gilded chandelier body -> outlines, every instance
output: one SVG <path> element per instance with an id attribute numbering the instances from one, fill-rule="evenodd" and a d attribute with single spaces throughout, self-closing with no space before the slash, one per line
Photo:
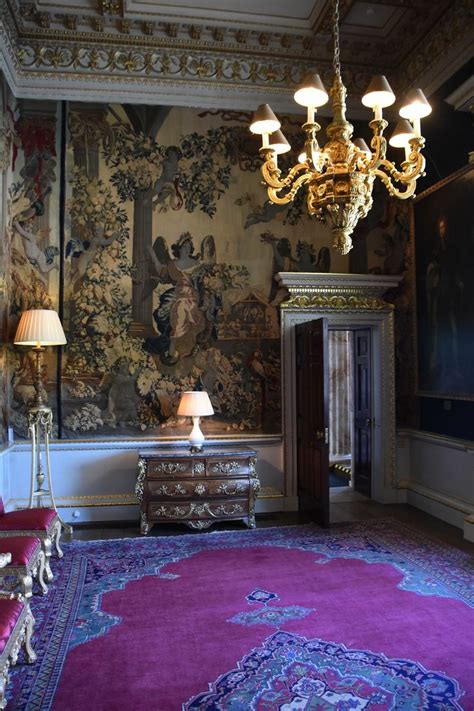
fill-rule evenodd
<path id="1" fill-rule="evenodd" d="M 333 120 L 326 129 L 328 140 L 322 148 L 318 145 L 317 134 L 321 127 L 313 118 L 317 107 L 327 102 L 327 95 L 318 74 L 308 75 L 295 96 L 296 101 L 308 108 L 308 120 L 302 127 L 306 135 L 303 154 L 298 158 L 299 162 L 283 177 L 278 165 L 278 154 L 291 149 L 279 129 L 280 124 L 268 105 L 263 105 L 257 109 L 251 129 L 254 133 L 262 133 L 262 146 L 260 152 L 264 161 L 261 170 L 267 189 L 269 201 L 279 204 L 289 204 L 303 186 L 307 187 L 307 207 L 309 214 L 329 223 L 333 234 L 333 246 L 344 255 L 352 248 L 352 233 L 360 218 L 366 217 L 372 205 L 372 190 L 375 177 L 381 178 L 390 195 L 405 199 L 414 194 L 417 179 L 424 171 L 425 161 L 421 153 L 425 141 L 420 132 L 420 118 L 430 113 L 431 108 L 420 90 L 411 91 L 400 111 L 401 117 L 412 120 L 399 122 L 390 140 L 391 145 L 405 148 L 405 159 L 399 169 L 386 158 L 387 142 L 383 132 L 389 124 L 382 117 L 382 108 L 391 105 L 396 99 L 385 77 L 374 77 L 362 102 L 374 110 L 375 117 L 369 124 L 372 134 L 370 150 L 362 139 L 352 141 L 353 127 L 346 119 L 346 89 L 341 78 L 339 58 L 338 3 L 334 0 L 334 83 L 329 92 L 333 110 Z"/>

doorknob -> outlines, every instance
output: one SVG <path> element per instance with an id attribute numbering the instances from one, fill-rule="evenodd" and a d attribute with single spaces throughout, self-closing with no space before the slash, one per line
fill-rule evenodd
<path id="1" fill-rule="evenodd" d="M 372 423 L 372 419 L 370 418 L 366 418 L 365 422 L 365 426 L 368 427 L 370 427 Z"/>

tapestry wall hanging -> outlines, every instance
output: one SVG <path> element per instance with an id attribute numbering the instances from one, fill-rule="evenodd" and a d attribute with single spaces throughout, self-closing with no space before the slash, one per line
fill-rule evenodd
<path id="1" fill-rule="evenodd" d="M 175 414 L 181 393 L 189 388 L 208 391 L 216 414 L 202 423 L 206 436 L 273 436 L 281 433 L 281 384 L 279 304 L 286 295 L 274 278 L 279 271 L 348 272 L 348 258 L 329 251 L 331 240 L 327 227 L 309 217 L 300 202 L 283 207 L 263 202 L 258 169 L 258 149 L 248 129 L 248 113 L 233 111 L 204 111 L 167 107 L 12 102 L 11 114 L 15 140 L 8 171 L 8 215 L 5 242 L 10 248 L 9 332 L 13 331 L 20 313 L 27 308 L 57 308 L 69 342 L 60 354 L 49 353 L 46 360 L 48 402 L 55 410 L 56 435 L 63 438 L 119 437 L 182 437 L 188 435 L 189 423 Z M 407 266 L 409 234 L 405 212 L 376 197 L 376 204 L 360 235 L 359 256 L 366 272 L 403 273 Z M 18 437 L 26 436 L 25 410 L 32 384 L 32 356 L 10 348 L 8 382 L 11 392 L 10 420 Z M 296 134 L 300 119 L 289 120 Z"/>

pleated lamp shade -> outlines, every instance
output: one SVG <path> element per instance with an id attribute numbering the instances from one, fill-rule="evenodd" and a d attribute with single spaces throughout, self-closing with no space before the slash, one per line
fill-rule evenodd
<path id="1" fill-rule="evenodd" d="M 62 345 L 67 343 L 65 335 L 57 312 L 53 310 L 39 309 L 34 309 L 23 312 L 20 319 L 15 336 L 14 344 L 33 347 Z"/>
<path id="2" fill-rule="evenodd" d="M 177 414 L 180 416 L 189 416 L 193 417 L 208 416 L 215 414 L 207 392 L 203 391 L 187 391 L 183 393 L 178 409 Z"/>

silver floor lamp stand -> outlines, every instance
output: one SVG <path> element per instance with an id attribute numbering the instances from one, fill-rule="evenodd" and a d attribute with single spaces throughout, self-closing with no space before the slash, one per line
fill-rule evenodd
<path id="1" fill-rule="evenodd" d="M 49 444 L 52 431 L 53 414 L 51 409 L 44 404 L 42 394 L 42 385 L 41 376 L 43 348 L 37 347 L 33 349 L 36 355 L 35 384 L 36 397 L 33 406 L 28 409 L 28 431 L 32 441 L 31 470 L 30 493 L 29 508 L 49 506 L 55 510 L 64 532 L 72 536 L 73 530 L 72 526 L 64 521 L 58 512 L 54 497 L 51 473 Z"/>

